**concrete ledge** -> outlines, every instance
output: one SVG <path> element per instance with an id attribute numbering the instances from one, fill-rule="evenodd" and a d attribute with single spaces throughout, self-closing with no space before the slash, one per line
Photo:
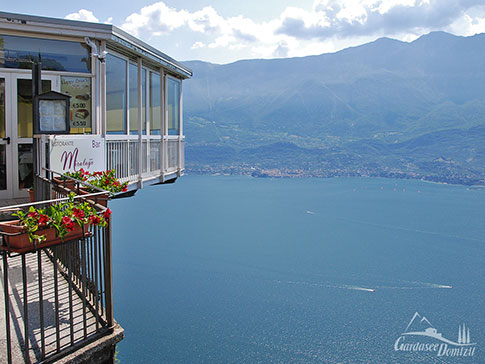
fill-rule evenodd
<path id="1" fill-rule="evenodd" d="M 112 333 L 107 334 L 96 340 L 80 348 L 68 355 L 54 362 L 61 364 L 113 364 L 116 350 L 116 344 L 122 340 L 124 336 L 124 330 L 120 325 L 116 323 Z"/>

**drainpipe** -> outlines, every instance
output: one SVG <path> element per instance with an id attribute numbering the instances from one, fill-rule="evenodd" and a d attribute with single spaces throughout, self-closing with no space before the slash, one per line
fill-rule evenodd
<path id="1" fill-rule="evenodd" d="M 97 47 L 95 43 L 91 41 L 89 37 L 85 37 L 84 39 L 86 44 L 91 47 L 91 54 L 89 54 L 93 57 L 97 57 L 99 61 L 104 62 L 106 57 L 107 53 L 105 50 L 100 53 L 98 53 L 98 51 Z"/>

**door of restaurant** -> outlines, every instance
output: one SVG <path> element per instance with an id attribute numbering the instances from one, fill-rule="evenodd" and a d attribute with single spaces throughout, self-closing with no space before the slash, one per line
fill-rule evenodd
<path id="1" fill-rule="evenodd" d="M 32 129 L 32 84 L 31 73 L 5 72 L 0 72 L 0 199 L 24 197 L 28 196 L 27 189 L 32 186 L 33 176 L 33 152 Z M 60 77 L 52 75 L 42 75 L 42 93 L 51 90 L 60 91 Z"/>

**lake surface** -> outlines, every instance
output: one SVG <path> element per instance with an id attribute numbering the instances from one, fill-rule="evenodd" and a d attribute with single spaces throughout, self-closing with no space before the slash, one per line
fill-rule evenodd
<path id="1" fill-rule="evenodd" d="M 125 338 L 118 346 L 120 363 L 345 363 L 485 363 L 485 190 L 407 180 L 353 178 L 329 179 L 261 179 L 227 176 L 185 176 L 172 185 L 152 186 L 138 192 L 134 198 L 112 201 L 115 318 L 125 328 Z M 466 324 L 476 348 L 473 357 L 437 356 L 436 352 L 394 351 L 395 344 L 416 312 L 425 317 L 444 337 L 457 341 L 459 325 Z M 429 338 L 409 337 L 407 342 L 440 342 Z"/>

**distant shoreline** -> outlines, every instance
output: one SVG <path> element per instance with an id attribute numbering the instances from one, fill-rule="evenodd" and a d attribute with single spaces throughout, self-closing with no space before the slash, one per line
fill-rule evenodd
<path id="1" fill-rule="evenodd" d="M 434 180 L 426 179 L 426 177 L 394 175 L 387 176 L 377 175 L 360 175 L 356 174 L 348 175 L 337 175 L 339 174 L 325 176 L 308 174 L 270 174 L 258 172 L 259 173 L 250 173 L 243 171 L 238 173 L 226 171 L 204 171 L 187 168 L 186 171 L 186 175 L 198 175 L 221 176 L 248 176 L 254 178 L 294 179 L 301 178 L 317 178 L 321 179 L 328 178 L 350 178 L 354 177 L 363 178 L 377 178 L 388 179 L 411 180 L 420 181 L 428 183 L 455 186 L 464 186 L 471 190 L 477 190 L 485 188 L 485 184 L 468 183 L 465 181 L 457 182 L 459 181 Z"/>

